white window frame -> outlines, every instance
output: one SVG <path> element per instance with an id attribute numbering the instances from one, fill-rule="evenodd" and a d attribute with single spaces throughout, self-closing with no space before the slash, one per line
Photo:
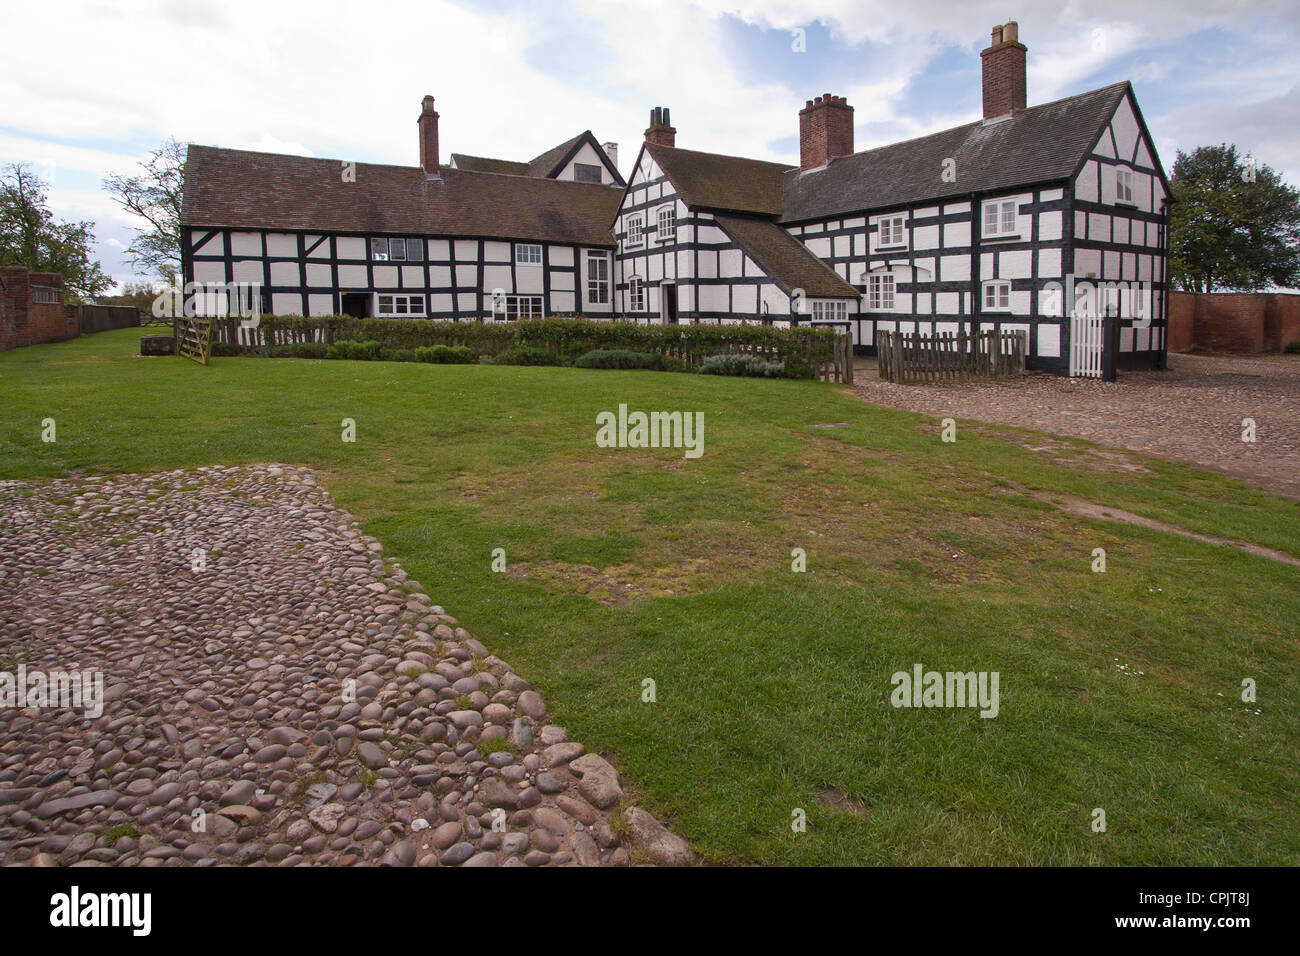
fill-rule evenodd
<path id="1" fill-rule="evenodd" d="M 905 214 L 881 217 L 877 222 L 877 248 L 882 249 L 907 248 L 908 243 L 906 226 L 907 218 Z"/>
<path id="2" fill-rule="evenodd" d="M 982 295 L 982 312 L 1011 312 L 1010 296 L 1012 283 L 1008 280 L 989 280 L 984 283 Z M 992 297 L 992 304 L 989 303 Z"/>
<path id="3" fill-rule="evenodd" d="M 374 292 L 373 311 L 375 317 L 410 318 L 422 318 L 426 316 L 425 295 L 393 292 Z"/>
<path id="4" fill-rule="evenodd" d="M 542 265 L 542 244 L 515 243 L 515 265 Z"/>
<path id="5" fill-rule="evenodd" d="M 869 311 L 884 312 L 891 312 L 895 310 L 896 278 L 893 273 L 876 273 L 867 275 L 867 307 Z"/>
<path id="6" fill-rule="evenodd" d="M 813 300 L 811 304 L 812 320 L 816 322 L 823 321 L 848 321 L 848 303 L 844 300 L 832 299 L 834 300 Z"/>
<path id="7" fill-rule="evenodd" d="M 1128 168 L 1116 166 L 1116 203 L 1134 205 L 1134 171 Z"/>
<path id="8" fill-rule="evenodd" d="M 587 254 L 587 302 L 591 305 L 609 305 L 611 267 L 608 253 L 589 250 Z M 598 264 L 604 268 L 604 276 L 597 276 L 597 271 L 593 266 Z"/>
<path id="9" fill-rule="evenodd" d="M 996 238 L 1017 237 L 1019 234 L 1017 226 L 1018 208 L 1019 204 L 1017 199 L 997 199 L 984 201 L 982 208 L 981 236 L 985 238 Z M 989 219 L 989 210 L 996 210 L 994 228 L 990 230 Z M 1010 207 L 1010 225 L 1008 226 L 1007 208 Z"/>
<path id="10" fill-rule="evenodd" d="M 543 295 L 505 295 L 504 300 L 504 313 L 495 313 L 504 316 L 504 321 L 515 321 L 527 319 L 539 319 L 543 317 L 544 311 Z"/>
<path id="11" fill-rule="evenodd" d="M 628 216 L 627 223 L 627 235 L 625 241 L 625 248 L 641 248 L 644 244 L 644 218 L 641 213 Z"/>
<path id="12" fill-rule="evenodd" d="M 628 312 L 641 312 L 646 310 L 646 297 L 644 281 L 641 277 L 630 277 L 628 284 Z"/>
<path id="13" fill-rule="evenodd" d="M 671 205 L 660 207 L 657 212 L 657 241 L 661 243 L 674 242 L 676 238 L 676 205 Z M 668 224 L 664 225 L 667 217 Z"/>
<path id="14" fill-rule="evenodd" d="M 370 261 L 377 262 L 424 262 L 423 251 L 423 240 L 406 238 L 374 237 L 369 241 Z M 393 241 L 399 243 L 400 255 L 394 255 L 392 245 Z M 408 254 L 413 247 L 417 250 L 417 256 L 412 257 Z M 382 244 L 383 252 L 378 252 L 376 248 L 377 244 Z"/>

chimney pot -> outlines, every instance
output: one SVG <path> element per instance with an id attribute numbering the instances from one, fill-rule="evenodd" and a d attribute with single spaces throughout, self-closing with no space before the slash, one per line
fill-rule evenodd
<path id="1" fill-rule="evenodd" d="M 1026 73 L 1026 47 L 1018 41 L 1018 27 L 1014 20 L 994 28 L 991 45 L 981 53 L 982 71 L 983 115 L 986 121 L 1024 110 L 1027 104 Z"/>
<path id="2" fill-rule="evenodd" d="M 675 147 L 675 128 L 670 125 L 670 110 L 665 107 L 656 107 L 652 110 L 650 126 L 645 132 L 645 141 L 652 144 L 671 147 Z"/>

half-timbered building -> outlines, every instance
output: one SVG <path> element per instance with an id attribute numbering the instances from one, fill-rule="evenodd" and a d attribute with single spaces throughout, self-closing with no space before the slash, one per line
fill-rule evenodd
<path id="1" fill-rule="evenodd" d="M 1119 368 L 1162 366 L 1166 355 L 1169 185 L 1131 87 L 1127 81 L 1049 103 L 1027 106 L 1025 48 L 1014 22 L 996 27 L 982 57 L 983 116 L 975 122 L 897 144 L 854 152 L 853 106 L 827 92 L 799 111 L 800 164 L 795 166 L 680 148 L 668 108 L 656 107 L 626 181 L 618 170 L 616 147 L 585 132 L 525 163 L 452 153 L 450 165 L 439 164 L 437 114 L 427 96 L 419 120 L 421 164 L 413 167 L 370 165 L 191 146 L 182 221 L 185 279 L 196 283 L 259 283 L 263 308 L 282 314 L 348 314 L 455 320 L 509 320 L 571 314 L 665 322 L 836 322 L 850 330 L 856 350 L 870 354 L 883 331 L 922 332 L 1016 331 L 1025 334 L 1028 366 L 1050 372 L 1093 375 Z"/>

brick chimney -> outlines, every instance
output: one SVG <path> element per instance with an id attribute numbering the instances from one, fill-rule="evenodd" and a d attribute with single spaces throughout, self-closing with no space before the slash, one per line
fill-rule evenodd
<path id="1" fill-rule="evenodd" d="M 439 115 L 434 108 L 434 96 L 426 95 L 422 102 L 422 110 L 418 120 L 420 159 L 420 164 L 428 174 L 435 175 L 439 174 L 439 154 L 438 125 Z"/>
<path id="2" fill-rule="evenodd" d="M 813 100 L 808 100 L 805 108 L 799 112 L 801 168 L 805 170 L 815 169 L 824 166 L 833 158 L 848 156 L 853 153 L 854 137 L 853 117 L 854 109 L 846 103 L 845 98 L 826 93 Z"/>
<path id="3" fill-rule="evenodd" d="M 653 144 L 670 147 L 675 147 L 675 128 L 671 126 L 670 111 L 667 107 L 654 107 L 651 112 L 650 126 L 645 132 L 645 142 Z"/>
<path id="4" fill-rule="evenodd" d="M 992 28 L 991 45 L 982 52 L 983 117 L 988 120 L 1026 109 L 1026 46 L 1018 42 L 1018 24 L 1013 21 Z"/>

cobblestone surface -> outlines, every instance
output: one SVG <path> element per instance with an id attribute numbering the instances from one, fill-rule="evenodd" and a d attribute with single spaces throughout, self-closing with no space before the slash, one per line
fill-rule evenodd
<path id="1" fill-rule="evenodd" d="M 494 866 L 681 864 L 694 860 L 688 844 L 628 801 L 616 768 L 548 722 L 545 702 L 526 681 L 478 642 L 331 504 L 308 469 L 268 465 L 22 484 L 0 482 L 0 694 L 24 673 L 29 696 L 0 703 L 0 861 L 22 865 L 291 865 Z M 31 693 L 37 674 L 102 672 L 102 706 L 53 707 Z"/>
<path id="2" fill-rule="evenodd" d="M 1300 356 L 1218 356 L 1171 354 L 1168 370 L 1121 373 L 1116 383 L 1035 374 L 1020 380 L 946 385 L 897 385 L 879 380 L 874 362 L 859 365 L 855 379 L 859 394 L 870 402 L 929 414 L 1026 427 L 1128 449 L 1219 471 L 1277 494 L 1300 499 Z M 1242 441 L 1243 420 L 1253 418 L 1258 439 L 1254 444 Z"/>

